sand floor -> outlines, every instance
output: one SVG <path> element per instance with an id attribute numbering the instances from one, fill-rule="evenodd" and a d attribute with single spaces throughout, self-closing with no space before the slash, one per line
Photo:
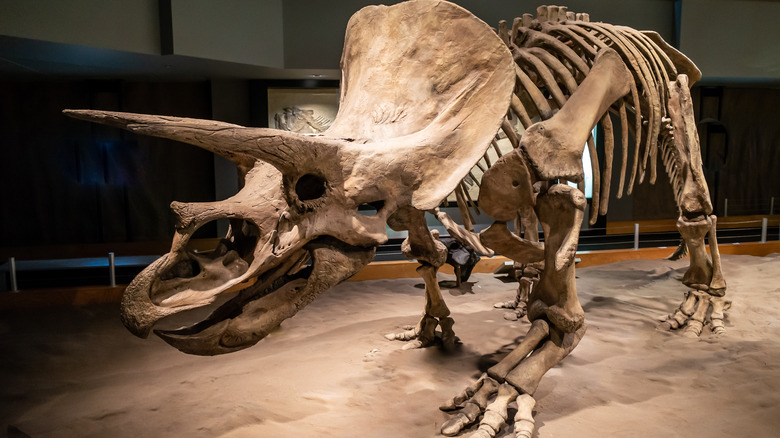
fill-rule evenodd
<path id="1" fill-rule="evenodd" d="M 20 437 L 434 437 L 448 416 L 437 408 L 440 403 L 459 392 L 524 335 L 529 323 L 506 321 L 491 304 L 511 298 L 517 285 L 488 274 L 477 274 L 461 289 L 443 289 L 463 344 L 449 355 L 436 348 L 402 351 L 402 343 L 387 341 L 382 335 L 418 320 L 423 304 L 421 279 L 384 280 L 344 283 L 321 297 L 257 345 L 241 352 L 217 357 L 186 356 L 158 339 L 138 340 L 121 326 L 116 306 L 8 312 L 0 314 L 0 436 Z M 546 375 L 536 394 L 536 437 L 780 437 L 780 253 L 766 257 L 724 256 L 723 263 L 733 305 L 726 318 L 727 335 L 714 337 L 707 329 L 699 340 L 656 330 L 656 318 L 679 306 L 685 289 L 679 280 L 688 261 L 636 260 L 577 270 L 578 290 L 590 329 L 574 353 Z M 513 436 L 509 425 L 498 436 Z"/>

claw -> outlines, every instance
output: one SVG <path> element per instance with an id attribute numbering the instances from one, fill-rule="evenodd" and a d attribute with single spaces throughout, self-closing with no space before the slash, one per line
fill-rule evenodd
<path id="1" fill-rule="evenodd" d="M 441 327 L 441 340 L 445 349 L 452 349 L 459 340 L 452 329 L 455 321 L 449 317 L 444 317 L 438 319 L 426 314 L 422 318 L 418 325 L 399 333 L 389 333 L 385 335 L 385 338 L 391 341 L 409 341 L 401 348 L 404 350 L 414 349 L 426 347 L 434 344 L 436 337 L 436 327 Z"/>
<path id="2" fill-rule="evenodd" d="M 520 394 L 518 390 L 510 384 L 506 383 L 499 384 L 487 375 L 483 374 L 480 379 L 462 393 L 446 403 L 441 409 L 449 411 L 465 401 L 463 409 L 449 420 L 442 425 L 441 433 L 446 436 L 452 436 L 456 435 L 476 421 L 480 414 L 484 413 L 477 429 L 469 438 L 494 438 L 501 429 L 507 423 L 508 415 L 508 405 L 517 399 L 518 411 L 514 418 L 516 438 L 530 438 L 534 429 L 534 423 L 532 412 L 536 401 L 528 394 Z M 495 400 L 488 405 L 486 401 L 496 393 Z"/>
<path id="3" fill-rule="evenodd" d="M 673 330 L 684 327 L 683 337 L 696 338 L 700 336 L 706 323 L 706 317 L 708 312 L 710 312 L 710 323 L 712 327 L 712 332 L 719 335 L 725 333 L 724 318 L 725 312 L 730 306 L 731 302 L 722 297 L 713 296 L 708 293 L 696 290 L 692 290 L 687 292 L 682 304 L 678 308 L 675 312 L 669 315 L 664 319 L 659 327 L 665 330 Z"/>
<path id="4" fill-rule="evenodd" d="M 724 318 L 724 314 L 731 306 L 731 302 L 722 297 L 714 297 L 711 299 L 712 305 L 711 321 L 713 333 L 719 335 L 725 333 Z"/>
<path id="5" fill-rule="evenodd" d="M 508 417 L 507 410 L 507 406 L 518 397 L 518 392 L 514 387 L 504 382 L 499 388 L 497 397 L 486 409 L 483 418 L 477 431 L 472 436 L 472 438 L 493 438 L 505 423 Z"/>
<path id="6" fill-rule="evenodd" d="M 402 350 L 409 350 L 422 348 L 424 347 L 424 343 L 418 339 L 415 339 L 407 343 L 402 346 Z"/>
<path id="7" fill-rule="evenodd" d="M 484 382 L 488 378 L 487 374 L 483 374 L 478 380 L 468 387 L 462 392 L 446 402 L 441 405 L 438 409 L 445 411 L 449 411 L 457 409 L 463 406 L 461 405 L 476 393 L 476 391 L 480 389 Z"/>
<path id="8" fill-rule="evenodd" d="M 466 412 L 460 412 L 454 417 L 447 421 L 442 427 L 441 431 L 442 435 L 447 436 L 455 436 L 462 430 L 473 422 L 477 418 L 469 419 Z"/>
<path id="9" fill-rule="evenodd" d="M 514 427 L 516 438 L 531 438 L 534 430 L 535 424 L 533 418 L 532 412 L 535 405 L 535 401 L 531 395 L 523 394 L 517 398 L 518 411 L 514 419 L 515 422 Z"/>
<path id="10" fill-rule="evenodd" d="M 511 301 L 500 302 L 493 305 L 494 308 L 509 309 L 515 309 L 517 306 L 517 302 L 514 300 L 509 300 Z"/>
<path id="11" fill-rule="evenodd" d="M 457 434 L 466 427 L 474 423 L 480 415 L 486 408 L 488 400 L 497 391 L 499 386 L 497 382 L 491 378 L 483 374 L 479 382 L 479 387 L 465 403 L 464 407 L 459 413 L 443 424 L 441 431 L 444 436 L 453 436 Z M 461 397 L 457 396 L 453 401 Z"/>
<path id="12" fill-rule="evenodd" d="M 385 338 L 391 341 L 397 340 L 404 341 L 408 341 L 416 338 L 418 334 L 417 330 L 415 328 L 411 328 L 399 333 L 389 333 L 385 335 Z"/>

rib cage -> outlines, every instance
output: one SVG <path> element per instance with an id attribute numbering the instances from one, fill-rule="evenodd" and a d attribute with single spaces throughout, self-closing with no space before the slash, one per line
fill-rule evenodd
<path id="1" fill-rule="evenodd" d="M 672 143 L 671 128 L 666 106 L 669 96 L 669 84 L 680 72 L 692 75 L 691 83 L 697 79 L 695 66 L 665 43 L 653 32 L 643 32 L 624 26 L 590 22 L 588 14 L 570 13 L 566 7 L 542 6 L 537 9 L 537 17 L 527 14 L 515 19 L 510 30 L 505 21 L 499 23 L 498 34 L 511 50 L 516 63 L 516 88 L 502 130 L 515 149 L 519 144 L 519 138 L 510 121 L 515 117 L 525 129 L 535 122 L 549 119 L 563 106 L 587 75 L 598 51 L 607 48 L 615 50 L 622 58 L 633 77 L 630 93 L 611 106 L 610 111 L 618 122 L 621 141 L 622 158 L 619 171 L 617 197 L 621 198 L 625 189 L 629 196 L 635 184 L 643 182 L 649 169 L 651 184 L 655 182 L 659 151 L 679 204 L 682 188 L 682 178 L 677 169 L 677 151 Z M 599 122 L 605 137 L 603 150 L 597 150 L 592 135 L 587 143 L 591 158 L 593 181 L 593 193 L 589 221 L 594 224 L 598 214 L 606 215 L 613 174 L 613 159 L 617 131 L 609 115 L 605 113 Z M 479 214 L 478 208 L 469 195 L 468 186 L 480 181 L 471 173 L 454 191 L 466 229 L 471 229 L 474 221 L 471 210 Z M 492 165 L 489 150 L 475 167 L 483 172 Z M 502 154 L 494 140 L 492 147 L 498 157 Z M 626 178 L 629 165 L 631 170 L 627 185 Z"/>

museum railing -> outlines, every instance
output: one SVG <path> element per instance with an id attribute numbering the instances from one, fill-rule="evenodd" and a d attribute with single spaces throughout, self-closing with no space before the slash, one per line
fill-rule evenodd
<path id="1" fill-rule="evenodd" d="M 20 290 L 83 286 L 127 284 L 145 267 L 165 252 L 160 244 L 145 254 L 124 254 L 119 250 L 106 252 L 103 256 L 54 258 L 30 257 L 29 251 L 21 256 L 10 255 L 0 265 L 0 293 Z M 578 252 L 623 249 L 674 247 L 680 244 L 680 237 L 676 230 L 676 219 L 665 220 L 609 222 L 606 227 L 583 229 L 580 235 Z M 718 240 L 720 244 L 729 244 L 780 240 L 780 215 L 724 216 L 718 219 Z M 377 250 L 376 261 L 390 261 L 405 260 L 400 247 L 404 237 L 403 233 L 393 233 L 389 241 Z M 214 243 L 217 239 L 201 239 L 199 245 L 205 248 Z M 447 236 L 447 231 L 438 226 L 441 236 Z M 5 248 L 3 253 L 13 254 L 12 249 Z M 138 247 L 130 246 L 135 252 L 139 251 Z M 478 232 L 485 224 L 476 226 Z M 541 241 L 545 236 L 540 232 Z M 108 247 L 102 244 L 101 249 Z"/>

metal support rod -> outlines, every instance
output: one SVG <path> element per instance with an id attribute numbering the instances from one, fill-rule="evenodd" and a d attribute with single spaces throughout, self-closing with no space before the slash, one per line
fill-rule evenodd
<path id="1" fill-rule="evenodd" d="M 18 290 L 16 272 L 15 257 L 9 257 L 9 268 L 11 287 L 11 291 L 14 292 L 18 292 Z"/>
<path id="2" fill-rule="evenodd" d="M 634 250 L 638 250 L 639 248 L 639 224 L 635 222 L 634 227 Z"/>
<path id="3" fill-rule="evenodd" d="M 116 286 L 115 263 L 115 256 L 114 252 L 110 252 L 108 253 L 109 265 L 110 284 L 111 288 Z"/>
<path id="4" fill-rule="evenodd" d="M 722 216 L 727 217 L 728 215 L 728 199 L 726 198 L 724 198 L 724 215 Z"/>
<path id="5" fill-rule="evenodd" d="M 774 202 L 775 198 L 773 197 L 771 197 L 770 202 L 770 210 L 769 214 L 772 215 L 774 214 Z"/>
<path id="6" fill-rule="evenodd" d="M 762 221 L 761 239 L 761 243 L 766 243 L 767 241 L 767 236 L 768 218 L 763 218 Z"/>

